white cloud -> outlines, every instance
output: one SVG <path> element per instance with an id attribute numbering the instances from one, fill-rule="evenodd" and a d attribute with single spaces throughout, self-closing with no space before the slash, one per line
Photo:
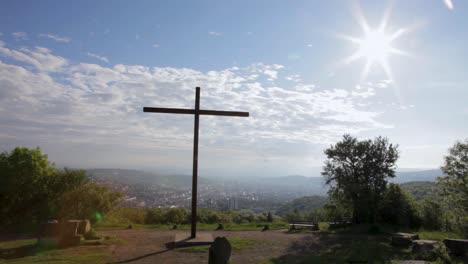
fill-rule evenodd
<path id="1" fill-rule="evenodd" d="M 94 58 L 104 62 L 109 63 L 109 61 L 107 57 L 102 56 L 92 53 L 88 52 L 87 55 L 88 56 L 92 58 Z"/>
<path id="2" fill-rule="evenodd" d="M 0 54 L 11 59 L 25 63 L 28 65 L 33 66 L 36 70 L 43 71 L 54 72 L 62 70 L 65 65 L 67 65 L 67 60 L 59 56 L 53 55 L 49 49 L 42 47 L 37 47 L 34 49 L 22 48 L 19 50 L 13 50 L 6 47 L 4 43 L 0 43 Z"/>
<path id="3" fill-rule="evenodd" d="M 156 43 L 151 46 L 154 48 L 159 48 L 160 46 L 160 45 Z"/>
<path id="4" fill-rule="evenodd" d="M 28 39 L 27 33 L 25 32 L 15 32 L 11 34 L 13 35 L 11 36 L 13 36 L 15 40 L 24 40 Z"/>
<path id="5" fill-rule="evenodd" d="M 223 33 L 212 31 L 208 32 L 209 35 L 214 36 L 221 36 L 222 34 Z"/>
<path id="6" fill-rule="evenodd" d="M 316 90 L 313 83 L 294 83 L 289 87 L 279 86 L 273 83 L 284 66 L 276 64 L 254 64 L 244 67 L 234 67 L 204 72 L 186 68 L 152 67 L 119 64 L 111 67 L 85 63 L 71 64 L 64 58 L 55 55 L 46 48 L 12 50 L 0 45 L 0 55 L 12 58 L 22 63 L 16 64 L 0 63 L 0 139 L 6 135 L 10 144 L 52 145 L 70 149 L 82 148 L 81 159 L 87 159 L 86 148 L 97 149 L 111 149 L 116 153 L 118 146 L 140 153 L 135 155 L 136 162 L 150 162 L 142 157 L 157 150 L 162 152 L 166 150 L 187 152 L 191 148 L 193 127 L 192 118 L 180 115 L 155 115 L 142 112 L 142 106 L 175 107 L 193 108 L 195 86 L 202 86 L 201 107 L 205 109 L 250 111 L 250 118 L 217 117 L 203 116 L 201 126 L 201 145 L 208 151 L 217 151 L 221 149 L 254 158 L 260 155 L 283 156 L 285 144 L 303 144 L 307 143 L 326 144 L 336 141 L 344 132 L 357 132 L 389 127 L 377 120 L 380 113 L 364 109 L 360 105 L 377 92 L 375 88 L 371 91 L 364 89 L 324 89 Z M 160 154 L 162 160 L 168 159 L 166 154 Z"/>
<path id="7" fill-rule="evenodd" d="M 68 43 L 72 40 L 71 39 L 67 37 L 57 36 L 59 35 L 47 34 L 39 34 L 38 36 L 40 37 L 47 38 L 57 41 L 57 42 Z"/>

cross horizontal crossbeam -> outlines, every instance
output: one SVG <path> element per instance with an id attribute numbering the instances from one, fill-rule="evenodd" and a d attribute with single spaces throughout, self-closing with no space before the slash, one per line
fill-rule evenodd
<path id="1" fill-rule="evenodd" d="M 195 114 L 197 110 L 193 109 L 171 108 L 164 108 L 148 107 L 144 107 L 143 110 L 145 112 L 163 113 L 182 114 Z M 202 109 L 198 110 L 198 115 L 206 115 L 227 116 L 232 116 L 249 117 L 249 112 L 229 111 L 207 110 L 203 110 Z"/>

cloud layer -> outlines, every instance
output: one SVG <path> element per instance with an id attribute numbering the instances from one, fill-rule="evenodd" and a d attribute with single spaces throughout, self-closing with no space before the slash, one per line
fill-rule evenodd
<path id="1" fill-rule="evenodd" d="M 249 118 L 203 116 L 201 122 L 201 145 L 212 152 L 235 153 L 254 157 L 260 152 L 267 152 L 271 157 L 289 155 L 284 145 L 299 146 L 312 143 L 325 144 L 333 142 L 344 133 L 355 133 L 389 126 L 378 121 L 379 112 L 371 111 L 366 107 L 368 99 L 387 86 L 388 81 L 349 89 L 326 89 L 311 83 L 303 83 L 299 75 L 283 75 L 284 66 L 258 63 L 242 67 L 232 67 L 220 70 L 204 72 L 186 68 L 152 67 L 119 64 L 108 67 L 96 64 L 73 63 L 43 47 L 12 49 L 0 40 L 0 56 L 10 62 L 0 61 L 0 142 L 24 142 L 35 145 L 46 144 L 55 144 L 64 148 L 71 145 L 98 148 L 114 146 L 141 153 L 149 153 L 156 150 L 184 150 L 192 148 L 193 118 L 189 116 L 142 113 L 142 106 L 192 108 L 194 103 L 194 87 L 201 86 L 201 108 L 206 109 L 247 111 L 251 113 Z M 279 76 L 290 80 L 281 86 Z"/>

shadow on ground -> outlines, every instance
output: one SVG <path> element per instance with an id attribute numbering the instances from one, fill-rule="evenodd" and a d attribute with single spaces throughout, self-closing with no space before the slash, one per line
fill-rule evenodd
<path id="1" fill-rule="evenodd" d="M 307 236 L 295 241 L 289 246 L 287 254 L 270 260 L 271 263 L 364 263 L 387 263 L 394 259 L 406 259 L 411 258 L 411 253 L 409 249 L 404 249 L 392 247 L 390 243 L 392 239 L 388 236 L 382 235 L 368 235 L 318 234 L 312 236 Z"/>

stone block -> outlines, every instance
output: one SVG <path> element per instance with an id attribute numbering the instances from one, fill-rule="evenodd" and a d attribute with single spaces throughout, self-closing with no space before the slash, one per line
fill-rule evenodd
<path id="1" fill-rule="evenodd" d="M 392 235 L 392 244 L 393 246 L 402 247 L 408 247 L 412 245 L 413 244 L 413 240 L 419 239 L 419 238 L 418 234 L 408 233 L 397 233 Z"/>
<path id="2" fill-rule="evenodd" d="M 430 255 L 438 245 L 438 242 L 433 240 L 414 240 L 412 246 L 412 251 L 414 254 L 423 255 Z"/>
<path id="3" fill-rule="evenodd" d="M 79 223 L 79 224 L 77 232 L 78 234 L 83 235 L 87 233 L 91 230 L 91 225 L 89 220 L 81 220 Z"/>
<path id="4" fill-rule="evenodd" d="M 450 254 L 457 256 L 468 256 L 468 239 L 444 239 L 443 242 L 448 250 Z"/>

